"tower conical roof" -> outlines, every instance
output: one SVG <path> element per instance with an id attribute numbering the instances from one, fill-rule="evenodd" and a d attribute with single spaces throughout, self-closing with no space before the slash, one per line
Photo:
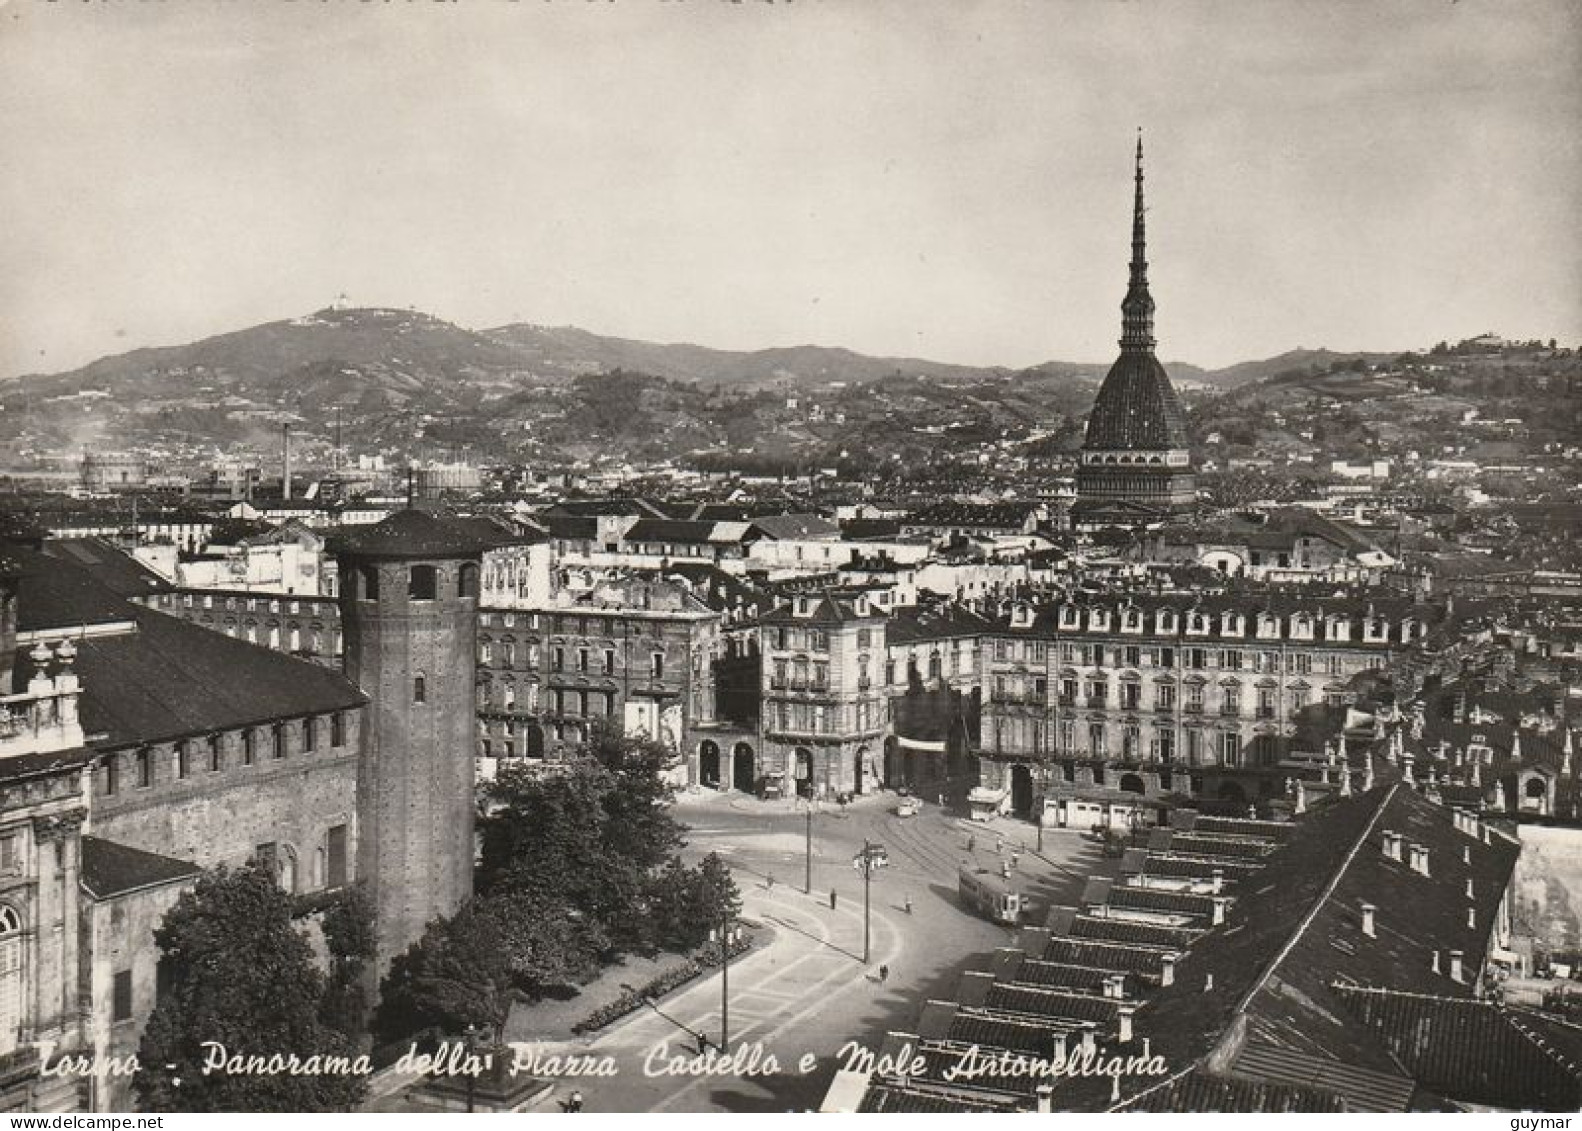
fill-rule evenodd
<path id="1" fill-rule="evenodd" d="M 1088 450 L 1151 450 L 1187 448 L 1188 438 L 1185 413 L 1164 369 L 1154 354 L 1153 319 L 1155 305 L 1148 287 L 1142 140 L 1137 142 L 1132 250 L 1127 291 L 1122 305 L 1123 319 L 1121 354 L 1103 381 L 1088 423 L 1084 445 Z"/>

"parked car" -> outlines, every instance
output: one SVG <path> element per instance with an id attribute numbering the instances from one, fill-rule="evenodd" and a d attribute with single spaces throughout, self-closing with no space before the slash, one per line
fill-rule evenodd
<path id="1" fill-rule="evenodd" d="M 914 796 L 907 796 L 901 798 L 896 807 L 896 816 L 901 817 L 911 817 L 916 815 L 921 811 L 922 805 L 920 799 Z"/>

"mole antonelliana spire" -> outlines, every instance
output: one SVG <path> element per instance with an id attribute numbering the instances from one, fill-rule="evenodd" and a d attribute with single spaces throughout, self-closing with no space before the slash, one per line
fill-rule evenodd
<path id="1" fill-rule="evenodd" d="M 1156 357 L 1153 320 L 1155 304 L 1148 286 L 1142 137 L 1139 131 L 1136 153 L 1132 244 L 1127 291 L 1122 306 L 1121 352 L 1101 386 L 1088 422 L 1077 478 L 1078 500 L 1072 511 L 1073 524 L 1085 529 L 1158 523 L 1191 511 L 1195 507 L 1196 491 L 1184 411 L 1164 369 Z"/>

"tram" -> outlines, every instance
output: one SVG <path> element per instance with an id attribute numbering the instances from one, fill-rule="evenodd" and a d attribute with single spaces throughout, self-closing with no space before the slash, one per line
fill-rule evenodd
<path id="1" fill-rule="evenodd" d="M 981 915 L 995 922 L 1015 926 L 1025 908 L 1023 897 L 1012 886 L 1009 880 L 997 873 L 963 866 L 959 871 L 959 893 L 964 905 Z"/>

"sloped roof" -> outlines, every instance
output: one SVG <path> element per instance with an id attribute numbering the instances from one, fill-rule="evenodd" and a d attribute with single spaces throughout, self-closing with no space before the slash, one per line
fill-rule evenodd
<path id="1" fill-rule="evenodd" d="M 415 509 L 399 511 L 376 524 L 347 528 L 331 539 L 329 549 L 333 554 L 360 557 L 409 559 L 477 556 L 484 551 L 507 540 L 503 532 L 492 534 L 474 522 Z"/>
<path id="2" fill-rule="evenodd" d="M 113 748 L 212 732 L 288 718 L 360 707 L 367 699 L 338 672 L 149 609 L 132 607 L 137 631 L 109 636 L 88 636 L 78 642 L 76 667 L 82 686 L 80 713 L 83 727 L 97 748 Z M 19 654 L 17 679 L 24 682 L 31 674 L 31 663 Z"/>
<path id="3" fill-rule="evenodd" d="M 1389 1049 L 1423 1087 L 1453 1101 L 1504 1108 L 1576 1113 L 1582 1106 L 1582 1067 L 1546 1042 L 1522 1021 L 1521 1013 L 1504 1009 L 1492 1002 L 1379 989 L 1338 986 L 1335 991 L 1351 1013 L 1375 1030 Z"/>
<path id="4" fill-rule="evenodd" d="M 751 529 L 773 540 L 810 539 L 830 539 L 841 535 L 841 527 L 820 515 L 804 513 L 788 513 L 754 518 L 751 522 Z"/>
<path id="5" fill-rule="evenodd" d="M 94 836 L 84 835 L 81 839 L 81 863 L 78 881 L 91 898 L 102 901 L 146 889 L 184 881 L 201 874 L 201 868 L 191 862 L 133 848 Z"/>
<path id="6" fill-rule="evenodd" d="M 686 520 L 642 518 L 632 525 L 624 535 L 624 541 L 631 543 L 707 544 L 712 541 L 716 523 Z"/>
<path id="7" fill-rule="evenodd" d="M 1197 1067 L 1176 1075 L 1109 1110 L 1116 1111 L 1168 1113 L 1310 1113 L 1343 1112 L 1349 1110 L 1342 1099 L 1333 1092 L 1320 1089 L 1249 1081 L 1212 1075 Z"/>
<path id="8" fill-rule="evenodd" d="M 1125 350 L 1110 369 L 1099 390 L 1088 422 L 1084 444 L 1085 450 L 1138 450 L 1185 449 L 1189 444 L 1186 415 L 1163 366 L 1151 352 Z"/>
<path id="9" fill-rule="evenodd" d="M 12 546 L 6 554 L 19 566 L 17 612 L 19 632 L 112 624 L 131 620 L 133 606 L 78 562 Z"/>
<path id="10" fill-rule="evenodd" d="M 87 537 L 48 540 L 42 544 L 42 551 L 46 556 L 71 562 L 88 571 L 96 581 L 118 596 L 131 597 L 172 590 L 173 584 L 128 554 L 103 539 Z"/>

